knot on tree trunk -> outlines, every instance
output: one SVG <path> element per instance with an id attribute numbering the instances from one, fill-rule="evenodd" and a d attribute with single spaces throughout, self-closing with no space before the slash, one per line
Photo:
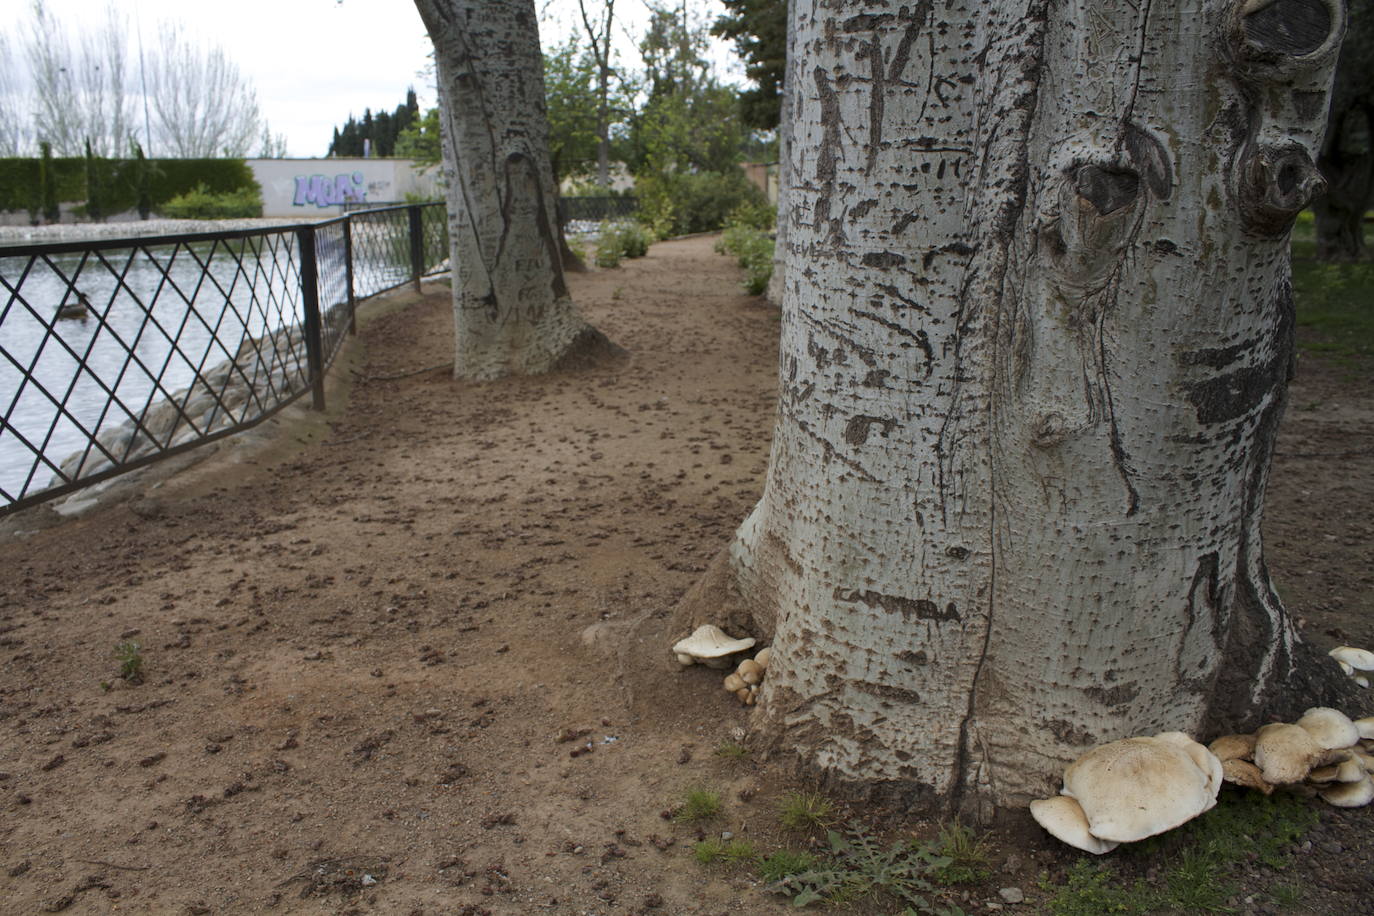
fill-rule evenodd
<path id="1" fill-rule="evenodd" d="M 1279 236 L 1288 231 L 1298 214 L 1316 197 L 1326 192 L 1326 182 L 1305 149 L 1295 145 L 1288 147 L 1257 147 L 1243 160 L 1240 170 L 1238 191 L 1245 228 L 1252 233 L 1267 237 Z"/>

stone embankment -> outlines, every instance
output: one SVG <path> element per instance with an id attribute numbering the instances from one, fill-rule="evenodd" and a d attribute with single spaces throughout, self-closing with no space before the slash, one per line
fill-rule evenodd
<path id="1" fill-rule="evenodd" d="M 152 402 L 145 412 L 97 435 L 98 447 L 74 452 L 60 463 L 60 474 L 54 476 L 49 486 L 57 486 L 74 479 L 96 475 L 112 468 L 198 439 L 229 426 L 256 419 L 292 395 L 308 387 L 309 382 L 302 328 L 295 326 L 243 341 L 233 359 L 226 359 L 198 376 L 192 384 L 177 390 L 160 400 Z"/>

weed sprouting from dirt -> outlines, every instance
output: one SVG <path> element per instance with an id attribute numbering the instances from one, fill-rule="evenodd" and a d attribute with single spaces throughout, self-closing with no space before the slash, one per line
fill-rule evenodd
<path id="1" fill-rule="evenodd" d="M 939 870 L 935 878 L 942 884 L 950 885 L 979 883 L 990 876 L 990 854 L 987 840 L 957 821 L 952 821 L 941 826 L 935 845 L 938 852 L 951 860 L 950 864 Z"/>
<path id="2" fill-rule="evenodd" d="M 916 913 L 956 916 L 963 913 L 959 908 L 934 902 L 926 896 L 937 890 L 930 880 L 942 869 L 950 865 L 951 858 L 936 853 L 928 845 L 900 839 L 886 846 L 862 827 L 849 826 L 844 834 L 833 830 L 828 832 L 830 848 L 828 858 L 807 871 L 787 876 L 771 885 L 771 890 L 791 898 L 794 906 L 804 906 L 815 901 L 850 902 L 865 899 L 894 899 L 903 903 Z"/>
<path id="3" fill-rule="evenodd" d="M 721 798 L 718 792 L 704 787 L 697 786 L 689 788 L 685 791 L 682 803 L 675 808 L 672 819 L 679 823 L 689 823 L 711 819 L 720 813 L 721 805 Z"/>
<path id="4" fill-rule="evenodd" d="M 124 641 L 116 645 L 114 652 L 115 659 L 120 663 L 119 676 L 130 684 L 141 684 L 144 676 L 144 658 L 141 652 L 141 646 L 138 642 L 130 641 Z"/>
<path id="5" fill-rule="evenodd" d="M 828 827 L 832 822 L 834 811 L 834 804 L 827 798 L 818 792 L 793 792 L 787 794 L 780 800 L 778 808 L 779 820 L 785 827 L 795 830 L 807 830 Z"/>
<path id="6" fill-rule="evenodd" d="M 756 870 L 761 879 L 771 882 L 777 882 L 789 876 L 803 873 L 815 869 L 819 862 L 816 856 L 809 853 L 781 849 L 759 860 Z"/>

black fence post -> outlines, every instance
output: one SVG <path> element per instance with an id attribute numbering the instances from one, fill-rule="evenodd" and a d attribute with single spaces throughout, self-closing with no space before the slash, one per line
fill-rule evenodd
<path id="1" fill-rule="evenodd" d="M 424 272 L 423 227 L 420 205 L 410 205 L 407 209 L 408 214 L 412 277 L 414 288 L 418 294 L 421 290 L 421 278 Z"/>
<path id="2" fill-rule="evenodd" d="M 314 229 L 308 225 L 297 229 L 298 246 L 300 254 L 300 277 L 304 315 L 304 331 L 307 354 L 307 362 L 312 388 L 312 408 L 323 412 L 325 405 L 322 324 L 319 307 L 318 288 L 318 273 Z"/>
<path id="3" fill-rule="evenodd" d="M 343 222 L 343 236 L 345 267 L 345 278 L 349 320 L 349 333 L 352 337 L 357 334 L 356 313 L 356 301 L 354 289 L 354 261 L 352 237 L 352 216 L 345 218 Z"/>

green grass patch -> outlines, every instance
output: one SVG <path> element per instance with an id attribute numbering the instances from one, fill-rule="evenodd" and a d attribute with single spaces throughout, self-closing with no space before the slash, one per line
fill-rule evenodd
<path id="1" fill-rule="evenodd" d="M 1288 864 L 1288 851 L 1317 822 L 1317 814 L 1308 801 L 1288 795 L 1265 796 L 1251 792 L 1225 792 L 1215 808 L 1178 829 L 1140 843 L 1119 847 L 1108 859 L 1082 858 L 1070 869 L 1064 883 L 1056 886 L 1043 879 L 1039 886 L 1051 896 L 1047 907 L 1052 916 L 1095 916 L 1099 914 L 1206 913 L 1232 912 L 1225 902 L 1237 893 L 1236 877 L 1251 872 L 1257 863 L 1279 870 Z M 1154 881 L 1127 877 L 1127 870 L 1141 871 L 1148 866 L 1158 875 Z"/>
<path id="2" fill-rule="evenodd" d="M 679 823 L 691 823 L 711 819 L 720 813 L 722 803 L 719 793 L 704 787 L 691 787 L 685 791 L 682 802 L 677 806 L 673 814 L 673 820 Z"/>
<path id="3" fill-rule="evenodd" d="M 728 760 L 737 761 L 742 761 L 748 758 L 750 753 L 749 749 L 745 746 L 736 742 L 726 741 L 719 744 L 713 753 L 717 756 Z"/>
<path id="4" fill-rule="evenodd" d="M 827 798 L 818 792 L 793 792 L 787 794 L 779 801 L 778 808 L 779 820 L 784 827 L 795 830 L 808 830 L 828 827 L 832 821 L 834 813 L 834 804 Z"/>
<path id="5" fill-rule="evenodd" d="M 1306 211 L 1299 216 L 1292 235 L 1293 281 L 1298 327 L 1304 330 L 1300 346 L 1305 352 L 1325 354 L 1341 362 L 1364 361 L 1374 356 L 1374 260 L 1351 263 L 1328 263 L 1315 260 L 1315 227 L 1312 212 Z"/>
<path id="6" fill-rule="evenodd" d="M 820 861 L 816 856 L 809 853 L 782 849 L 760 859 L 756 867 L 759 877 L 769 882 L 778 882 L 790 876 L 810 871 L 817 867 Z"/>
<path id="7" fill-rule="evenodd" d="M 747 841 L 738 839 L 724 840 L 717 838 L 709 838 L 694 844 L 693 855 L 697 862 L 703 865 L 726 864 L 737 864 L 756 861 L 761 857 L 753 845 Z"/>

